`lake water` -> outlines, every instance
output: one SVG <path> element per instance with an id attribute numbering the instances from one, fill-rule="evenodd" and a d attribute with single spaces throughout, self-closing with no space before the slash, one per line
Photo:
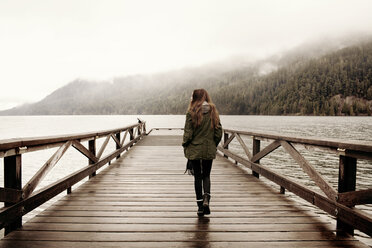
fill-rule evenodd
<path id="1" fill-rule="evenodd" d="M 224 128 L 257 132 L 266 132 L 303 137 L 326 138 L 334 138 L 346 141 L 355 140 L 367 143 L 372 145 L 372 117 L 314 117 L 292 116 L 221 116 L 221 122 Z M 12 138 L 18 138 L 68 134 L 111 129 L 125 126 L 136 123 L 138 117 L 146 121 L 147 131 L 155 127 L 183 127 L 185 119 L 184 115 L 139 115 L 115 116 L 0 116 L 0 140 Z M 311 149 L 295 146 L 308 161 L 337 189 L 338 171 L 338 155 L 317 149 Z M 261 163 L 316 190 L 317 188 L 300 168 L 283 149 L 280 148 L 262 160 Z M 74 149 L 69 149 L 62 159 L 43 181 L 39 187 L 43 187 L 87 165 L 87 159 Z M 57 148 L 24 154 L 22 158 L 22 180 L 23 186 L 49 158 L 55 152 Z M 357 189 L 371 188 L 372 176 L 372 161 L 358 160 L 357 171 Z M 235 139 L 228 148 L 244 156 L 246 156 Z M 358 207 L 369 212 L 372 208 L 369 204 Z M 250 148 L 252 143 L 250 137 L 242 137 Z M 31 216 L 47 207 L 47 204 L 34 211 Z M 110 141 L 107 153 L 115 146 L 114 142 Z M 1 186 L 3 184 L 3 171 L 1 168 L 0 173 Z M 261 149 L 265 146 L 269 142 L 262 142 Z M 1 167 L 4 159 L 0 159 Z M 97 147 L 103 140 L 98 141 Z M 30 218 L 28 214 L 25 219 Z"/>

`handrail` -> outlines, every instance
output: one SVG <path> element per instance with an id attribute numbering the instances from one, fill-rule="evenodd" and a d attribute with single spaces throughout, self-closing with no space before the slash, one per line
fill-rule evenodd
<path id="1" fill-rule="evenodd" d="M 12 153 L 12 155 L 26 153 L 26 152 L 38 150 L 37 148 L 44 149 L 43 145 L 50 145 L 63 143 L 72 140 L 86 141 L 95 138 L 99 138 L 104 137 L 112 133 L 117 133 L 128 129 L 132 129 L 138 126 L 138 124 L 134 124 L 125 127 L 95 132 L 89 132 L 77 134 L 58 135 L 52 136 L 37 137 L 23 138 L 18 138 L 12 139 L 0 140 L 0 158 L 8 156 Z"/>
<path id="2" fill-rule="evenodd" d="M 307 138 L 291 136 L 286 136 L 274 133 L 260 133 L 245 131 L 241 131 L 229 129 L 223 129 L 229 133 L 236 133 L 249 136 L 256 137 L 256 139 L 282 140 L 285 140 L 292 143 L 297 143 L 305 145 L 309 145 L 321 147 L 329 148 L 337 150 L 344 149 L 352 151 L 356 151 L 363 152 L 372 153 L 372 142 L 369 143 L 361 141 L 345 142 L 341 140 L 335 139 L 321 139 Z"/>
<path id="3" fill-rule="evenodd" d="M 266 134 L 228 129 L 224 129 L 224 140 L 218 149 L 226 158 L 230 158 L 252 170 L 253 175 L 259 178 L 260 174 L 280 186 L 280 191 L 283 195 L 286 189 L 337 218 L 337 233 L 340 235 L 349 234 L 353 235 L 355 228 L 371 236 L 372 234 L 372 217 L 360 210 L 353 209 L 355 205 L 368 204 L 372 204 L 372 189 L 362 190 L 356 191 L 356 177 L 357 159 L 361 158 L 363 159 L 372 160 L 372 144 L 365 142 L 344 142 L 337 140 L 316 139 L 286 136 L 275 134 Z M 297 162 L 302 169 L 315 183 L 326 196 L 324 196 L 289 178 L 260 164 L 260 160 L 281 146 Z M 322 176 L 300 153 L 292 144 L 300 144 L 306 147 L 313 146 L 337 153 L 339 157 L 339 174 L 338 191 L 335 190 Z M 246 156 L 246 157 L 241 156 L 229 150 L 229 144 L 236 138 Z M 242 136 L 249 136 L 253 138 L 252 153 L 241 137 Z M 261 150 L 261 140 L 267 140 L 272 142 Z"/>
<path id="4" fill-rule="evenodd" d="M 5 228 L 5 235 L 16 229 L 22 226 L 22 216 L 26 214 L 60 193 L 65 190 L 71 194 L 71 187 L 78 182 L 89 176 L 89 178 L 95 176 L 97 170 L 115 158 L 119 158 L 122 153 L 130 148 L 146 134 L 146 122 L 139 120 L 137 124 L 130 125 L 125 127 L 102 131 L 67 135 L 61 135 L 45 137 L 18 139 L 0 140 L 0 157 L 4 157 L 4 188 L 0 188 L 0 201 L 5 202 L 5 207 L 0 210 L 0 228 Z M 85 167 L 45 187 L 37 192 L 33 192 L 46 175 L 57 163 L 60 159 L 70 147 L 73 147 L 83 155 L 88 158 L 88 166 Z M 60 146 L 59 148 L 29 181 L 22 187 L 21 176 L 22 154 L 39 150 Z M 102 157 L 105 150 L 110 139 L 114 140 L 116 147 L 109 155 Z M 105 140 L 97 154 L 96 144 L 96 140 L 105 137 Z M 88 140 L 88 148 L 81 143 Z M 129 141 L 125 143 L 128 133 L 129 135 Z M 121 133 L 125 136 L 121 139 Z"/>

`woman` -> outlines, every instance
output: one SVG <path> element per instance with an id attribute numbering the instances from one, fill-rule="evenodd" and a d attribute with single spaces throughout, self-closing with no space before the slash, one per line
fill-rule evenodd
<path id="1" fill-rule="evenodd" d="M 210 214 L 209 201 L 211 196 L 210 193 L 210 174 L 213 160 L 216 156 L 216 148 L 222 137 L 222 128 L 220 122 L 218 111 L 213 103 L 206 90 L 202 89 L 195 89 L 192 94 L 192 98 L 187 111 L 182 145 L 184 148 L 185 156 L 188 160 L 188 163 L 191 164 L 191 170 L 194 177 L 194 184 L 198 208 L 197 215 L 202 216 L 205 214 Z"/>

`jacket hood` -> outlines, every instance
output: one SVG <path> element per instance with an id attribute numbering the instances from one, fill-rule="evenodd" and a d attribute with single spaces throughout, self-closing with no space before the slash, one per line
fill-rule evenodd
<path id="1" fill-rule="evenodd" d="M 202 105 L 202 110 L 203 114 L 205 114 L 209 112 L 210 110 L 210 106 L 205 100 Z"/>

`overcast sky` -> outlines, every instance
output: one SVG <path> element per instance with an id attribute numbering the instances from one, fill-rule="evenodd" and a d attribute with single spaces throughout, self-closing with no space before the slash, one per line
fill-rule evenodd
<path id="1" fill-rule="evenodd" d="M 0 109 L 6 109 L 25 102 L 32 102 L 40 100 L 58 88 L 77 78 L 104 79 L 138 73 L 156 72 L 215 61 L 237 55 L 245 55 L 252 58 L 265 56 L 297 45 L 320 36 L 344 34 L 352 31 L 363 32 L 372 31 L 372 1 L 368 0 L 240 0 L 212 0 L 208 1 L 198 0 L 163 0 L 133 1 L 115 0 L 0 0 Z"/>

